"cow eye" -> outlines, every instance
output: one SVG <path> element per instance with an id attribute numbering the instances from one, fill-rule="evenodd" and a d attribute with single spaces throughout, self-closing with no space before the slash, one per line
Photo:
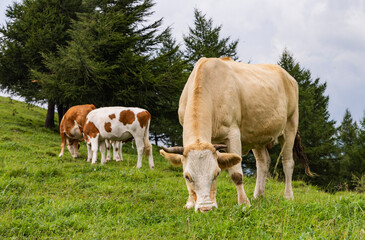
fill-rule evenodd
<path id="1" fill-rule="evenodd" d="M 218 171 L 215 176 L 214 179 L 215 181 L 219 175 L 220 175 L 221 171 Z"/>
<path id="2" fill-rule="evenodd" d="M 188 175 L 184 175 L 184 178 L 190 182 L 193 182 L 190 176 Z"/>

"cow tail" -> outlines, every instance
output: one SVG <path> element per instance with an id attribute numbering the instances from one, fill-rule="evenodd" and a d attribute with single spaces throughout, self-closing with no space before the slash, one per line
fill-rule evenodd
<path id="1" fill-rule="evenodd" d="M 150 120 L 149 120 L 145 130 L 143 139 L 144 143 L 144 154 L 148 157 L 152 150 L 152 147 L 149 140 L 149 134 Z"/>
<path id="2" fill-rule="evenodd" d="M 311 172 L 310 168 L 309 167 L 309 162 L 306 154 L 304 150 L 303 146 L 301 142 L 300 133 L 298 129 L 296 136 L 295 137 L 293 152 L 297 157 L 305 169 L 305 174 L 311 177 L 317 176 L 316 175 L 316 174 Z"/>

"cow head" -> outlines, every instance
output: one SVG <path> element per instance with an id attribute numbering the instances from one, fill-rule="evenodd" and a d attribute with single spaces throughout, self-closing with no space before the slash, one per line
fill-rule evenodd
<path id="1" fill-rule="evenodd" d="M 189 199 L 186 207 L 191 209 L 195 204 L 195 211 L 199 211 L 203 212 L 211 210 L 213 207 L 217 207 L 216 200 L 216 181 L 218 176 L 222 170 L 230 167 L 240 162 L 242 158 L 236 154 L 230 153 L 222 153 L 217 150 L 228 147 L 224 145 L 213 145 L 209 143 L 196 143 L 188 146 L 184 148 L 182 147 L 164 148 L 160 150 L 160 154 L 170 161 L 175 166 L 183 165 L 183 174 L 189 191 L 189 195 L 195 199 Z"/>
<path id="2" fill-rule="evenodd" d="M 82 143 L 83 139 L 69 139 L 68 142 L 67 147 L 69 151 L 73 157 L 73 158 L 77 158 L 79 154 L 78 155 L 78 151 L 80 147 L 80 143 L 81 141 Z"/>

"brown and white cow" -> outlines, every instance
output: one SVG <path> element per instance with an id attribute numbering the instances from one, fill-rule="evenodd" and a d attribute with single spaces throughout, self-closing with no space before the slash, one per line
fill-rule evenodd
<path id="1" fill-rule="evenodd" d="M 143 151 L 148 156 L 150 169 L 154 167 L 152 152 L 152 147 L 149 141 L 149 129 L 151 117 L 150 113 L 147 110 L 139 108 L 113 107 L 107 107 L 94 110 L 89 113 L 84 128 L 84 137 L 87 143 L 88 151 L 88 162 L 96 163 L 98 146 L 100 145 L 101 157 L 101 162 L 103 165 L 106 161 L 105 156 L 105 140 L 120 141 L 125 141 L 133 137 L 136 145 L 138 157 L 137 168 L 141 168 L 142 164 L 142 159 Z"/>
<path id="2" fill-rule="evenodd" d="M 62 157 L 64 153 L 64 147 L 67 142 L 67 147 L 71 154 L 74 158 L 78 157 L 78 151 L 80 144 L 83 140 L 83 129 L 86 119 L 87 114 L 93 110 L 97 108 L 92 104 L 88 104 L 86 105 L 77 105 L 70 108 L 65 114 L 62 119 L 60 124 L 61 146 L 61 151 L 58 157 Z"/>
<path id="3" fill-rule="evenodd" d="M 282 159 L 285 176 L 285 191 L 284 196 L 288 199 L 293 199 L 293 193 L 291 183 L 294 165 L 293 154 L 293 145 L 297 135 L 298 121 L 298 86 L 296 80 L 278 65 L 260 64 L 247 64 L 233 61 L 229 58 L 203 58 L 198 61 L 188 79 L 180 98 L 178 114 L 180 122 L 183 127 L 183 147 L 165 148 L 159 152 L 174 165 L 182 165 L 184 175 L 189 193 L 186 208 L 193 208 L 202 212 L 210 210 L 217 206 L 216 197 L 216 181 L 219 174 L 222 170 L 227 168 L 230 176 L 236 186 L 239 204 L 250 204 L 243 187 L 241 160 L 242 151 L 245 155 L 252 148 L 256 159 L 257 171 L 257 180 L 254 195 L 254 199 L 264 194 L 265 184 L 270 158 L 266 146 L 279 140 L 282 147 Z M 222 153 L 217 150 L 221 148 L 226 148 L 228 153 Z"/>

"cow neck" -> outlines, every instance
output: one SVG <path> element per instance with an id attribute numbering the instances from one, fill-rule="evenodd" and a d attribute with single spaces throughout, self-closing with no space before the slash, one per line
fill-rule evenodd
<path id="1" fill-rule="evenodd" d="M 187 107 L 185 111 L 184 120 L 183 136 L 184 146 L 186 146 L 198 142 L 211 142 L 212 132 L 212 125 L 213 97 L 209 88 L 211 85 L 207 81 L 207 77 L 203 68 L 202 67 L 205 61 L 200 64 L 196 71 L 196 73 L 192 87 L 192 94 L 187 103 Z"/>

